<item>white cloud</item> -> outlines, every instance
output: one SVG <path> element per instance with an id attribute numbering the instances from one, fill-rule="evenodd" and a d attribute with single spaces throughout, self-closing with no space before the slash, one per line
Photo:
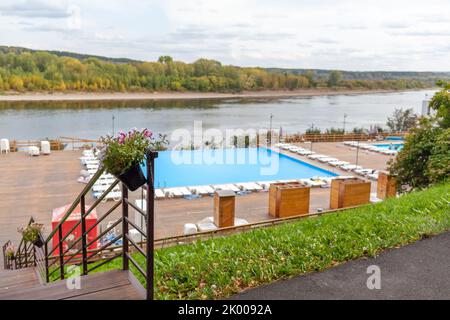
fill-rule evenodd
<path id="1" fill-rule="evenodd" d="M 210 58 L 237 65 L 362 70 L 450 70 L 450 60 L 446 57 L 450 26 L 449 20 L 445 12 L 450 12 L 449 0 L 412 1 L 402 0 L 357 1 L 345 0 L 336 1 L 328 0 L 226 0 L 130 0 L 126 2 L 99 0 L 2 0 L 0 7 L 1 21 L 0 45 L 30 45 L 37 48 L 68 50 L 111 56 L 123 56 L 144 60 L 155 60 L 159 55 L 168 54 L 180 60 L 190 61 L 203 57 Z"/>

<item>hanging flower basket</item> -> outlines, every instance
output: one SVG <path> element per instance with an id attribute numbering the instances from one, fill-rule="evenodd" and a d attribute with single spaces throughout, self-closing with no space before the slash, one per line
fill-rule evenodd
<path id="1" fill-rule="evenodd" d="M 153 133 L 146 129 L 139 130 L 133 129 L 127 133 L 122 131 L 116 137 L 110 136 L 102 137 L 101 139 L 103 146 L 100 152 L 99 157 L 105 170 L 119 179 L 129 190 L 134 191 L 144 185 L 147 181 L 140 165 L 145 159 L 147 150 L 163 150 L 167 141 L 164 135 L 160 135 L 158 140 L 153 137 Z"/>
<path id="2" fill-rule="evenodd" d="M 124 183 L 129 190 L 134 191 L 145 184 L 147 181 L 141 168 L 139 163 L 137 163 L 118 176 L 119 180 Z"/>
<path id="3" fill-rule="evenodd" d="M 34 244 L 36 246 L 40 248 L 44 245 L 41 235 L 41 231 L 43 230 L 43 224 L 33 223 L 31 223 L 31 224 L 24 228 L 19 228 L 18 231 L 22 234 L 24 242 L 30 242 Z"/>
<path id="4" fill-rule="evenodd" d="M 39 238 L 33 241 L 33 243 L 36 247 L 41 248 L 43 247 L 44 243 L 45 242 L 43 242 L 41 237 L 39 237 Z"/>

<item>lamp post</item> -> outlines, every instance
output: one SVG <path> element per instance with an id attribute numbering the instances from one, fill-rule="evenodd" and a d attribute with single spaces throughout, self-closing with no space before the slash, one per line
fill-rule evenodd
<path id="1" fill-rule="evenodd" d="M 359 137 L 358 138 L 357 143 L 356 158 L 355 164 L 356 166 L 358 165 L 359 157 L 359 148 L 361 136 Z M 364 131 L 364 130 L 361 126 L 362 132 Z"/>
<path id="2" fill-rule="evenodd" d="M 343 129 L 343 133 L 345 136 L 346 124 L 346 119 L 348 115 L 345 113 L 344 114 Z"/>
<path id="3" fill-rule="evenodd" d="M 270 115 L 269 133 L 269 139 L 268 144 L 271 145 L 272 137 L 272 121 L 273 117 L 274 117 L 272 113 Z"/>
<path id="4" fill-rule="evenodd" d="M 355 164 L 356 166 L 358 165 L 359 155 L 359 138 L 357 142 L 356 158 Z"/>
<path id="5" fill-rule="evenodd" d="M 115 122 L 115 117 L 116 116 L 112 115 L 112 134 L 114 137 L 115 129 L 115 125 L 114 120 Z"/>

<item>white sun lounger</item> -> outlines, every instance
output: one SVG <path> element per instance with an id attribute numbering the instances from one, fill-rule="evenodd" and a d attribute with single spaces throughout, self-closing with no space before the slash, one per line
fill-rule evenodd
<path id="1" fill-rule="evenodd" d="M 87 170 L 90 175 L 95 175 L 97 173 L 98 169 L 91 169 L 93 168 L 89 169 L 88 167 L 88 170 Z"/>
<path id="2" fill-rule="evenodd" d="M 120 200 L 122 196 L 122 192 L 120 191 L 114 191 L 109 193 L 108 193 L 102 201 L 105 202 L 111 199 L 115 201 L 119 201 Z M 93 194 L 94 198 L 96 198 L 98 199 L 103 193 L 104 192 L 94 192 Z"/>
<path id="3" fill-rule="evenodd" d="M 369 174 L 366 176 L 372 180 L 378 180 L 378 173 L 374 173 L 373 174 Z"/>
<path id="4" fill-rule="evenodd" d="M 348 165 L 346 165 L 340 166 L 340 168 L 346 171 L 353 171 L 358 169 L 362 169 L 362 167 L 358 165 L 354 165 L 350 164 Z"/>
<path id="5" fill-rule="evenodd" d="M 110 185 L 114 183 L 116 179 L 106 178 L 104 179 L 100 178 L 96 181 L 95 185 Z"/>
<path id="6" fill-rule="evenodd" d="M 336 176 L 331 179 L 352 179 L 356 177 L 354 176 Z"/>
<path id="7" fill-rule="evenodd" d="M 94 156 L 94 151 L 90 149 L 86 150 L 83 150 L 82 153 L 83 156 Z"/>
<path id="8" fill-rule="evenodd" d="M 363 176 L 374 173 L 376 171 L 373 169 L 357 169 L 355 170 L 354 171 L 354 172 L 360 175 L 364 175 Z"/>
<path id="9" fill-rule="evenodd" d="M 236 192 L 240 191 L 240 189 L 234 185 L 232 184 L 222 184 L 220 185 L 214 185 L 212 186 L 214 190 L 227 190 L 231 191 Z"/>
<path id="10" fill-rule="evenodd" d="M 165 196 L 164 192 L 160 189 L 155 189 L 155 197 L 156 199 L 160 199 L 165 198 Z"/>
<path id="11" fill-rule="evenodd" d="M 265 190 L 268 190 L 269 189 L 271 184 L 276 183 L 276 181 L 258 181 L 260 182 L 255 182 L 259 185 Z"/>
<path id="12" fill-rule="evenodd" d="M 39 148 L 35 146 L 32 146 L 28 147 L 28 152 L 29 156 L 39 156 L 40 154 Z"/>
<path id="13" fill-rule="evenodd" d="M 88 164 L 86 166 L 88 170 L 91 169 L 98 171 L 97 170 L 99 169 L 99 165 L 97 164 L 98 165 Z"/>
<path id="14" fill-rule="evenodd" d="M 326 158 L 319 158 L 319 160 L 320 162 L 327 163 L 335 161 L 339 161 L 338 159 L 330 157 Z"/>
<path id="15" fill-rule="evenodd" d="M 302 150 L 304 151 L 297 151 L 297 154 L 305 156 L 307 156 L 315 154 L 315 152 L 307 150 Z"/>
<path id="16" fill-rule="evenodd" d="M 331 185 L 331 183 L 334 177 L 320 177 L 319 179 L 323 181 L 324 183 L 325 181 L 325 185 L 321 187 L 330 187 Z"/>
<path id="17" fill-rule="evenodd" d="M 214 189 L 212 187 L 205 185 L 203 186 L 201 186 L 187 187 L 190 192 L 193 193 L 200 195 L 209 195 L 214 193 Z"/>
<path id="18" fill-rule="evenodd" d="M 167 188 L 163 189 L 164 193 L 170 197 L 181 197 L 183 196 L 183 192 L 178 188 Z"/>
<path id="19" fill-rule="evenodd" d="M 179 190 L 183 195 L 184 196 L 188 196 L 193 194 L 185 187 L 180 187 Z"/>
<path id="20" fill-rule="evenodd" d="M 86 159 L 84 164 L 87 165 L 100 165 L 100 161 L 98 160 L 88 159 L 87 161 Z"/>
<path id="21" fill-rule="evenodd" d="M 237 183 L 236 185 L 240 188 L 245 191 L 259 191 L 263 189 L 261 186 L 255 183 Z"/>
<path id="22" fill-rule="evenodd" d="M 328 155 L 318 154 L 315 154 L 307 156 L 309 159 L 317 160 L 315 159 L 326 158 L 330 157 Z"/>
<path id="23" fill-rule="evenodd" d="M 330 165 L 336 167 L 344 165 L 348 165 L 350 163 L 346 161 L 332 161 L 327 163 Z"/>
<path id="24" fill-rule="evenodd" d="M 97 185 L 95 183 L 92 189 L 95 192 L 99 192 L 103 193 L 104 192 L 109 188 L 111 187 L 111 185 L 105 184 L 101 184 Z M 115 186 L 112 191 L 112 192 L 116 192 L 119 191 L 120 193 L 120 188 L 119 186 Z"/>
<path id="25" fill-rule="evenodd" d="M 304 179 L 304 184 L 311 187 L 321 187 L 326 185 L 326 182 L 322 181 L 324 180 L 316 179 Z"/>

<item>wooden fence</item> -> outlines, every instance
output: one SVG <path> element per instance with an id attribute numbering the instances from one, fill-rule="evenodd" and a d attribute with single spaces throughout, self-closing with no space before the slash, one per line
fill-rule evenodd
<path id="1" fill-rule="evenodd" d="M 331 142 L 354 141 L 363 141 L 374 140 L 378 138 L 385 138 L 388 136 L 403 136 L 408 133 L 402 132 L 400 133 L 390 133 L 368 134 L 357 134 L 353 133 L 339 134 L 298 134 L 286 135 L 284 138 L 284 142 L 290 143 L 310 141 L 308 142 Z"/>
<path id="2" fill-rule="evenodd" d="M 96 144 L 100 142 L 99 140 L 88 139 L 68 137 L 60 137 L 59 139 L 47 140 L 50 142 L 50 146 L 51 150 L 63 150 L 67 147 L 72 150 L 81 149 L 86 144 Z M 10 152 L 16 152 L 20 150 L 31 146 L 35 146 L 40 148 L 42 140 L 12 140 L 10 143 Z"/>

